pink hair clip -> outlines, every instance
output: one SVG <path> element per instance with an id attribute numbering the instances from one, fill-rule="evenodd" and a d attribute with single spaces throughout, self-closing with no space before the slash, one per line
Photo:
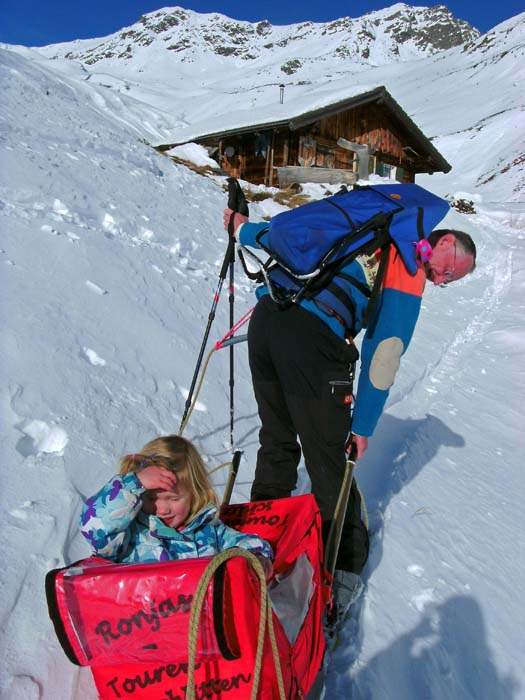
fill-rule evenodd
<path id="1" fill-rule="evenodd" d="M 433 250 L 431 245 L 427 239 L 422 239 L 415 243 L 416 251 L 416 256 L 420 261 L 424 263 L 428 262 L 431 258 L 433 254 Z"/>

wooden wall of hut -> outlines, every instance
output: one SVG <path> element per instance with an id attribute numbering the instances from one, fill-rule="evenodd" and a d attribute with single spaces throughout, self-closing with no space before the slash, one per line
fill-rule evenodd
<path id="1" fill-rule="evenodd" d="M 406 133 L 395 121 L 389 112 L 380 105 L 376 104 L 369 104 L 322 119 L 314 126 L 307 130 L 317 139 L 322 138 L 335 141 L 341 136 L 347 140 L 369 145 L 371 154 L 384 163 L 403 168 L 404 174 L 403 180 L 407 182 L 413 182 L 415 174 L 414 162 L 407 156 L 403 148 L 411 143 L 410 134 Z M 352 152 L 336 146 L 336 167 L 350 169 L 349 161 L 353 158 Z"/>
<path id="2" fill-rule="evenodd" d="M 256 131 L 236 136 L 227 136 L 213 144 L 219 146 L 219 158 L 222 168 L 230 175 L 256 184 L 277 185 L 276 168 L 289 165 L 313 166 L 356 171 L 357 164 L 355 154 L 350 150 L 337 146 L 337 138 L 342 137 L 347 140 L 369 145 L 371 172 L 380 172 L 380 168 L 374 169 L 377 163 L 398 167 L 397 176 L 402 172 L 402 182 L 414 182 L 416 170 L 421 173 L 426 170 L 414 151 L 404 149 L 413 144 L 413 138 L 395 119 L 390 112 L 379 104 L 367 104 L 323 119 L 295 131 L 291 131 L 285 127 L 261 132 Z M 207 145 L 212 145 L 210 141 L 203 141 Z"/>
<path id="3" fill-rule="evenodd" d="M 266 140 L 261 140 L 260 135 L 256 132 L 237 137 L 233 136 L 222 139 L 219 144 L 219 161 L 222 168 L 231 176 L 244 179 L 255 184 L 264 184 L 268 170 L 268 159 L 270 155 L 271 135 L 266 134 Z"/>

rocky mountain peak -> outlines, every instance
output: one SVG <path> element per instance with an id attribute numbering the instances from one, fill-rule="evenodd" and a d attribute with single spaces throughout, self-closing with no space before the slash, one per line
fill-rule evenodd
<path id="1" fill-rule="evenodd" d="M 285 26 L 275 26 L 265 19 L 255 23 L 235 20 L 217 13 L 201 14 L 179 7 L 166 8 L 144 15 L 133 25 L 103 39 L 78 41 L 70 45 L 50 46 L 45 49 L 47 54 L 77 60 L 89 65 L 107 61 L 128 61 L 143 54 L 144 50 L 168 53 L 179 62 L 193 62 L 203 55 L 247 61 L 265 57 L 270 52 L 282 55 L 283 65 L 293 65 L 297 71 L 303 64 L 305 56 L 316 59 L 311 47 L 322 42 L 324 56 L 354 60 L 375 65 L 427 56 L 477 39 L 481 34 L 464 20 L 455 18 L 445 6 L 414 7 L 398 2 L 391 7 L 369 13 L 359 18 L 348 17 L 325 23 L 306 22 Z"/>

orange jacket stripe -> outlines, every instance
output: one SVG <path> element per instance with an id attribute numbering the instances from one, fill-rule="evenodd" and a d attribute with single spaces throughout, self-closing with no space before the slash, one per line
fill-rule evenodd
<path id="1" fill-rule="evenodd" d="M 397 250 L 392 246 L 390 253 L 390 257 L 383 285 L 384 289 L 393 289 L 420 297 L 422 296 L 425 285 L 426 277 L 424 269 L 418 269 L 417 273 L 413 276 L 409 274 Z"/>

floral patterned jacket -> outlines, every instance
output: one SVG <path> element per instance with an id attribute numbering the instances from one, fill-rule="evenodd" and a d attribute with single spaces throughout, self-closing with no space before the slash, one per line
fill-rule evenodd
<path id="1" fill-rule="evenodd" d="M 238 547 L 273 560 L 273 553 L 269 544 L 257 536 L 239 532 L 225 525 L 219 520 L 216 506 L 209 506 L 202 509 L 188 526 L 178 531 L 167 526 L 155 515 L 148 515 L 142 511 L 142 495 L 146 490 L 133 472 L 124 476 L 114 476 L 100 491 L 85 502 L 81 518 L 81 532 L 90 544 L 95 554 L 119 563 L 163 561 L 212 556 L 226 549 Z"/>

